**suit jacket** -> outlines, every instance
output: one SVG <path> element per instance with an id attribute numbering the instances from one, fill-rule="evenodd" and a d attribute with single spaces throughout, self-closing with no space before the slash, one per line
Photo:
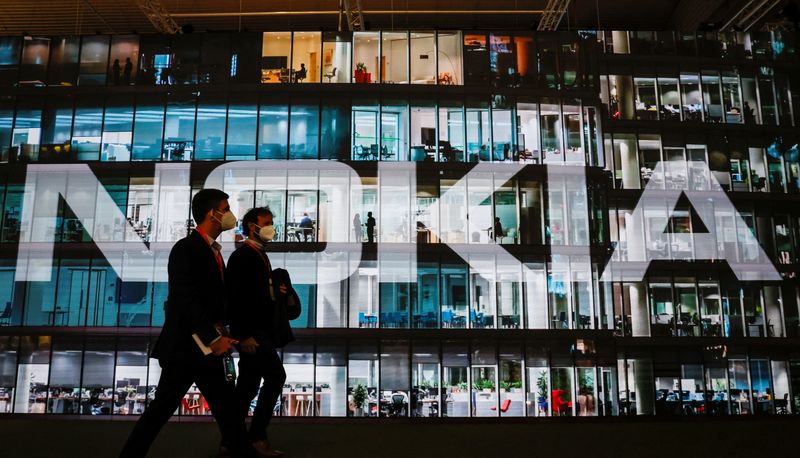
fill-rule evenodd
<path id="1" fill-rule="evenodd" d="M 204 356 L 202 351 L 192 336 L 196 334 L 204 344 L 208 345 L 219 336 L 216 325 L 223 322 L 227 297 L 224 281 L 214 254 L 204 236 L 195 230 L 175 244 L 170 252 L 168 264 L 168 299 L 165 305 L 165 321 L 158 339 L 152 351 L 151 357 L 161 360 L 182 360 Z"/>
<path id="2" fill-rule="evenodd" d="M 228 316 L 230 320 L 231 333 L 234 338 L 241 341 L 253 336 L 262 348 L 273 348 L 271 333 L 275 326 L 275 302 L 271 299 L 269 284 L 270 270 L 257 250 L 245 242 L 231 254 L 228 262 L 227 275 L 227 284 L 229 296 L 228 303 Z"/>

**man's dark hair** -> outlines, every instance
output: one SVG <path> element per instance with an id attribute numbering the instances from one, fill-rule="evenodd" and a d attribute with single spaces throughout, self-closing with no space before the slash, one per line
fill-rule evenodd
<path id="1" fill-rule="evenodd" d="M 244 216 L 242 220 L 242 227 L 243 235 L 247 238 L 250 234 L 249 223 L 257 224 L 258 217 L 269 216 L 273 216 L 273 214 L 269 208 L 270 207 L 254 207 L 247 211 Z"/>
<path id="2" fill-rule="evenodd" d="M 229 198 L 229 195 L 218 189 L 209 188 L 200 190 L 193 198 L 191 203 L 192 215 L 197 225 L 202 224 L 206 215 L 210 210 L 218 208 L 221 201 Z"/>

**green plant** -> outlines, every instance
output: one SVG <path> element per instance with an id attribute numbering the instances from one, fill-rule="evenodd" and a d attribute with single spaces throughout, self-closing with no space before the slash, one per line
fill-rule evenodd
<path id="1" fill-rule="evenodd" d="M 482 380 L 475 381 L 473 384 L 473 388 L 476 390 L 481 390 L 485 389 L 492 390 L 495 388 L 495 384 L 493 380 L 486 379 L 482 379 Z"/>
<path id="2" fill-rule="evenodd" d="M 593 394 L 594 390 L 594 377 L 589 373 L 585 373 L 581 375 L 579 393 L 583 395 L 589 395 Z"/>
<path id="3" fill-rule="evenodd" d="M 522 387 L 522 382 L 520 381 L 510 382 L 510 388 L 513 389 L 521 389 Z"/>
<path id="4" fill-rule="evenodd" d="M 356 71 L 360 71 L 365 72 L 367 71 L 366 66 L 363 62 L 360 62 L 356 64 Z"/>
<path id="5" fill-rule="evenodd" d="M 538 396 L 543 399 L 547 399 L 548 388 L 547 381 L 547 373 L 545 370 L 541 370 L 537 378 L 537 382 Z"/>
<path id="6" fill-rule="evenodd" d="M 501 381 L 500 384 L 500 388 L 503 390 L 508 390 L 511 388 L 511 384 L 509 382 L 505 381 Z"/>
<path id="7" fill-rule="evenodd" d="M 363 407 L 366 401 L 368 395 L 367 390 L 365 386 L 361 384 L 357 384 L 353 391 L 353 402 L 356 409 Z"/>
<path id="8" fill-rule="evenodd" d="M 459 382 L 457 386 L 460 391 L 465 391 L 468 389 L 468 385 L 467 382 Z"/>

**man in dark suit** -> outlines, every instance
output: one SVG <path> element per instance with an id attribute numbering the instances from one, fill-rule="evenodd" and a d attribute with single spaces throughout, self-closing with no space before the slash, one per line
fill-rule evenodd
<path id="1" fill-rule="evenodd" d="M 368 241 L 370 244 L 374 242 L 374 234 L 376 223 L 376 219 L 372 216 L 372 212 L 368 212 L 367 217 L 366 227 L 367 231 Z"/>
<path id="2" fill-rule="evenodd" d="M 272 449 L 267 437 L 267 429 L 287 375 L 276 349 L 278 345 L 274 331 L 277 318 L 275 312 L 276 303 L 270 291 L 271 266 L 263 245 L 274 238 L 273 215 L 268 208 L 251 208 L 242 219 L 242 226 L 246 241 L 230 256 L 228 266 L 229 312 L 232 336 L 240 341 L 239 379 L 236 387 L 240 417 L 246 417 L 252 400 L 258 391 L 260 382 L 264 379 L 257 401 L 249 432 L 249 437 L 255 450 L 262 456 L 281 456 L 282 452 Z M 277 285 L 280 293 L 286 294 L 286 285 Z"/>
<path id="3" fill-rule="evenodd" d="M 222 355 L 230 352 L 236 340 L 223 335 L 222 325 L 227 295 L 224 281 L 226 274 L 219 245 L 215 240 L 221 232 L 234 228 L 237 220 L 230 210 L 226 193 L 216 189 L 205 189 L 198 192 L 192 200 L 192 213 L 198 228 L 173 246 L 168 261 L 168 299 L 165 305 L 165 323 L 150 356 L 159 360 L 161 374 L 154 398 L 136 424 L 121 453 L 120 457 L 144 457 L 160 430 L 180 405 L 187 390 L 195 383 L 204 396 L 220 429 L 223 445 L 235 456 L 256 456 L 245 439 L 244 419 L 236 414 L 234 385 L 226 380 Z"/>

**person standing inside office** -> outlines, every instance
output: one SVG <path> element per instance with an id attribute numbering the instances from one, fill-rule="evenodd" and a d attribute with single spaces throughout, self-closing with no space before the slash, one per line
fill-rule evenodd
<path id="1" fill-rule="evenodd" d="M 376 219 L 372 215 L 371 211 L 367 213 L 366 231 L 367 230 L 368 243 L 374 243 L 374 234 L 376 223 Z"/>
<path id="2" fill-rule="evenodd" d="M 273 213 L 267 207 L 258 207 L 249 210 L 242 219 L 242 230 L 247 239 L 230 257 L 228 267 L 228 285 L 230 294 L 228 314 L 231 320 L 231 335 L 240 341 L 239 376 L 236 391 L 240 418 L 246 418 L 252 400 L 259 392 L 249 431 L 249 437 L 255 450 L 263 457 L 282 456 L 282 452 L 273 449 L 268 439 L 267 430 L 277 401 L 281 395 L 286 374 L 277 350 L 285 344 L 277 338 L 276 326 L 280 326 L 291 335 L 291 328 L 285 314 L 278 314 L 276 308 L 280 305 L 273 298 L 270 287 L 271 265 L 265 250 L 265 244 L 274 238 Z M 282 284 L 277 287 L 280 294 L 287 294 L 287 285 Z M 264 382 L 259 391 L 259 386 L 263 377 Z"/>
<path id="3" fill-rule="evenodd" d="M 225 286 L 225 267 L 216 238 L 224 231 L 235 228 L 237 221 L 229 206 L 227 194 L 217 189 L 202 189 L 193 197 L 191 205 L 193 217 L 197 225 L 196 229 L 173 246 L 168 259 L 168 298 L 165 304 L 165 323 L 150 355 L 159 361 L 161 372 L 154 398 L 136 424 L 121 452 L 120 457 L 144 457 L 162 427 L 179 407 L 186 392 L 195 384 L 207 402 L 220 430 L 223 445 L 236 457 L 258 456 L 246 440 L 244 419 L 236 414 L 234 384 L 226 380 L 222 356 L 232 351 L 235 340 L 225 335 L 223 324 L 227 294 Z"/>

